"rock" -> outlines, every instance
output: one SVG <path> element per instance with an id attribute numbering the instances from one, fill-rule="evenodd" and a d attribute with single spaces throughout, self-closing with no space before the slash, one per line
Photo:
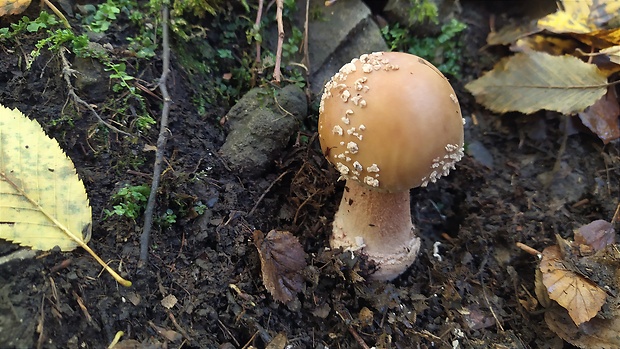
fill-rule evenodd
<path id="1" fill-rule="evenodd" d="M 75 57 L 72 68 L 78 72 L 75 79 L 75 86 L 77 94 L 89 103 L 95 103 L 104 101 L 108 94 L 110 84 L 109 83 L 109 74 L 104 69 L 103 65 L 96 60 L 91 58 L 85 58 Z"/>
<path id="2" fill-rule="evenodd" d="M 276 92 L 275 99 L 273 93 L 269 88 L 254 88 L 241 98 L 231 109 L 226 116 L 231 130 L 220 150 L 222 157 L 228 161 L 232 170 L 239 172 L 243 175 L 256 176 L 267 170 L 297 130 L 301 122 L 307 115 L 307 101 L 304 92 L 298 87 L 294 85 L 289 85 Z"/>
<path id="3" fill-rule="evenodd" d="M 325 83 L 345 64 L 364 53 L 389 50 L 379 30 L 379 28 L 373 20 L 369 9 L 361 0 L 339 1 L 328 7 L 323 5 L 324 0 L 312 0 L 309 7 L 317 11 L 312 16 L 315 20 L 310 20 L 308 38 L 310 69 L 310 84 L 312 92 L 316 94 L 320 93 Z"/>

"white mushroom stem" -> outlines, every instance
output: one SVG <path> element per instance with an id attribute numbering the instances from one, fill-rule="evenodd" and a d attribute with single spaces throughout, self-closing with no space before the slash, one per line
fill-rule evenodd
<path id="1" fill-rule="evenodd" d="M 376 263 L 379 269 L 369 277 L 373 280 L 392 280 L 406 270 L 416 258 L 420 245 L 420 239 L 416 237 L 415 230 L 411 220 L 409 191 L 390 193 L 376 191 L 353 180 L 348 179 L 339 208 L 335 216 L 333 226 L 333 232 L 330 242 L 332 248 L 340 248 L 354 250 L 360 250 Z"/>

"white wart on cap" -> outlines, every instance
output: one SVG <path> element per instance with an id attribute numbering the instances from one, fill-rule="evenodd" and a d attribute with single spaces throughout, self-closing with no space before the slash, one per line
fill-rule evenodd
<path id="1" fill-rule="evenodd" d="M 326 85 L 321 99 L 319 111 L 319 136 L 322 150 L 330 162 L 334 164 L 344 179 L 357 181 L 371 188 L 389 192 L 405 191 L 411 188 L 426 185 L 449 173 L 463 156 L 463 120 L 456 94 L 443 74 L 427 61 L 411 54 L 392 52 L 379 52 L 363 55 L 342 67 Z"/>

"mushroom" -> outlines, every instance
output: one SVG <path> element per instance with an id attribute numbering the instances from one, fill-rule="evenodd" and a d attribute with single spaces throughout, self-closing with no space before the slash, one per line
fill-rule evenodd
<path id="1" fill-rule="evenodd" d="M 336 168 L 346 183 L 339 209 L 335 215 L 330 246 L 354 251 L 359 250 L 376 263 L 378 270 L 369 277 L 375 280 L 391 280 L 401 274 L 415 261 L 420 245 L 411 218 L 409 189 L 420 186 L 424 187 L 449 173 L 463 156 L 463 119 L 455 92 L 443 74 L 428 61 L 411 54 L 392 52 L 378 52 L 364 55 L 344 65 L 326 84 L 319 106 L 319 137 L 322 150 L 327 158 Z"/>

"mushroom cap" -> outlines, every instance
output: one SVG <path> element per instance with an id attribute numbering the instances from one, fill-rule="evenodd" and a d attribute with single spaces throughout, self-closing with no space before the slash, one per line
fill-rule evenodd
<path id="1" fill-rule="evenodd" d="M 464 122 L 456 95 L 445 76 L 429 62 L 415 55 L 395 52 L 379 52 L 363 55 L 344 65 L 325 86 L 319 109 L 319 136 L 321 147 L 327 159 L 336 166 L 342 177 L 348 180 L 356 180 L 369 187 L 388 192 L 404 191 L 433 182 L 446 175 L 463 156 L 463 126 Z"/>

